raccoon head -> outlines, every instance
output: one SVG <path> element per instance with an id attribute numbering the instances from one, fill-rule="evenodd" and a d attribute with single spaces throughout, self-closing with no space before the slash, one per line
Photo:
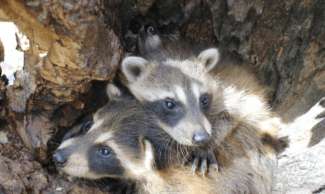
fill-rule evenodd
<path id="1" fill-rule="evenodd" d="M 121 101 L 112 101 L 94 114 L 93 123 L 85 122 L 87 124 L 75 127 L 86 133 L 74 133 L 79 130 L 73 129 L 74 132 L 71 138 L 65 138 L 53 155 L 53 159 L 58 169 L 63 172 L 71 176 L 92 179 L 96 179 L 108 177 L 113 178 L 125 178 L 130 179 L 138 177 L 153 170 L 156 163 L 153 150 L 151 145 L 145 136 L 149 121 L 145 115 L 141 112 L 141 108 L 136 105 L 140 103 L 134 101 L 128 101 L 127 105 Z M 159 133 L 152 132 L 155 134 L 146 135 L 161 137 Z M 157 141 L 159 144 L 166 145 L 168 144 Z M 159 154 L 164 154 L 160 149 Z M 164 142 L 166 138 L 162 136 Z"/>
<path id="2" fill-rule="evenodd" d="M 122 63 L 121 69 L 127 81 L 126 84 L 132 94 L 149 110 L 155 115 L 161 128 L 162 128 L 173 138 L 180 144 L 192 146 L 201 145 L 208 143 L 213 132 L 211 123 L 207 117 L 211 108 L 223 110 L 222 97 L 222 93 L 219 94 L 215 92 L 219 87 L 216 80 L 213 80 L 209 73 L 219 61 L 219 51 L 213 47 L 202 52 L 196 57 L 189 58 L 185 60 L 180 60 L 168 59 L 161 61 L 149 61 L 141 57 L 131 56 L 124 59 Z"/>
<path id="3" fill-rule="evenodd" d="M 67 174 L 71 176 L 92 179 L 96 179 L 106 177 L 117 177 L 119 178 L 124 176 L 124 169 L 121 165 L 120 161 L 116 154 L 108 142 L 97 142 L 96 137 L 100 138 L 100 135 L 94 131 L 85 134 L 64 140 L 56 151 L 53 155 L 53 160 L 57 168 Z"/>
<path id="4" fill-rule="evenodd" d="M 110 103 L 110 104 L 97 111 L 93 118 L 93 123 L 86 122 L 86 128 L 84 130 L 85 125 L 75 127 L 83 131 L 89 129 L 87 133 L 74 135 L 70 138 L 65 138 L 53 155 L 53 159 L 58 169 L 74 177 L 81 177 L 91 179 L 96 179 L 106 177 L 116 177 L 121 178 L 125 176 L 125 170 L 121 162 L 121 158 L 116 153 L 114 149 L 117 141 L 123 142 L 129 140 L 113 135 L 118 133 L 118 129 L 124 118 L 123 114 L 119 111 L 121 103 Z M 77 131 L 75 128 L 72 131 Z M 137 145 L 133 147 L 136 149 Z"/>

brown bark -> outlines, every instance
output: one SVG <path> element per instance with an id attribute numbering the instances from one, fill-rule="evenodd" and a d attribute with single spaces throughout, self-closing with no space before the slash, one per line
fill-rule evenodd
<path id="1" fill-rule="evenodd" d="M 182 1 L 164 0 L 95 0 L 91 1 L 55 0 L 0 0 L 0 20 L 13 21 L 30 40 L 30 49 L 25 52 L 25 63 L 24 70 L 16 73 L 15 85 L 5 87 L 4 81 L 1 82 L 0 93 L 0 125 L 9 138 L 9 144 L 0 144 L 2 150 L 17 152 L 19 156 L 15 158 L 10 157 L 11 152 L 1 151 L 0 160 L 4 174 L 14 181 L 9 184 L 3 184 L 0 178 L 0 184 L 7 193 L 47 193 L 62 185 L 64 194 L 73 189 L 72 193 L 94 192 L 95 187 L 75 187 L 70 183 L 47 173 L 39 164 L 51 168 L 48 156 L 59 136 L 74 124 L 83 116 L 92 112 L 106 102 L 105 83 L 113 78 L 121 58 L 125 51 L 134 53 L 139 25 L 153 24 L 158 27 L 163 36 L 176 36 L 193 41 L 218 46 L 249 62 L 247 65 L 255 69 L 259 78 L 269 90 L 270 100 L 275 109 L 288 121 L 303 113 L 325 95 L 325 0 L 291 0 L 287 1 L 247 0 L 242 1 L 224 0 L 186 0 Z M 27 172 L 23 164 L 17 170 L 17 178 L 10 171 L 13 165 L 19 165 L 20 160 L 31 166 Z M 3 61 L 3 51 L 0 43 L 0 61 Z M 37 182 L 41 183 L 36 187 L 27 187 Z M 26 181 L 27 174 L 32 178 Z"/>
<path id="2" fill-rule="evenodd" d="M 15 84 L 6 88 L 6 114 L 5 119 L 9 125 L 8 134 L 16 131 L 23 142 L 33 154 L 34 159 L 17 158 L 18 160 L 7 160 L 10 165 L 21 160 L 33 166 L 35 158 L 43 164 L 48 164 L 48 142 L 54 133 L 64 127 L 69 127 L 81 116 L 101 105 L 101 99 L 105 100 L 105 96 L 101 93 L 94 93 L 93 81 L 107 81 L 112 79 L 121 56 L 122 52 L 119 40 L 113 31 L 104 22 L 100 1 L 81 1 L 75 4 L 67 1 L 38 1 L 0 0 L 0 16 L 2 20 L 14 22 L 23 33 L 28 37 L 31 47 L 25 54 L 25 62 L 24 71 L 16 73 L 16 79 Z M 36 175 L 31 174 L 31 180 L 26 184 L 31 184 L 31 187 L 25 186 L 25 182 L 18 177 L 11 177 L 15 182 L 3 186 L 8 193 L 18 193 L 33 192 L 37 193 L 48 188 L 55 190 L 55 181 L 51 183 L 53 178 L 49 176 L 39 167 L 31 167 L 31 171 L 35 171 Z M 8 150 L 17 151 L 13 142 L 9 139 Z M 17 173 L 22 177 L 27 176 L 28 171 L 18 169 Z M 38 180 L 38 176 L 42 176 L 39 184 L 45 184 L 40 187 L 32 187 Z M 91 97 L 96 95 L 103 95 L 94 103 Z M 10 171 L 11 166 L 2 166 Z M 45 57 L 40 57 L 40 54 L 45 54 Z M 17 189 L 11 188 L 14 184 Z M 79 194 L 83 189 L 79 188 Z"/>

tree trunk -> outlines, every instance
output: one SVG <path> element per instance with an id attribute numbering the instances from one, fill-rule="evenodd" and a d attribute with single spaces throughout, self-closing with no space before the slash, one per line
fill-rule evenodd
<path id="1" fill-rule="evenodd" d="M 185 0 L 181 1 L 165 0 L 82 0 L 78 1 L 68 0 L 0 0 L 0 21 L 13 22 L 22 34 L 16 34 L 17 49 L 24 52 L 23 68 L 15 71 L 15 79 L 11 85 L 8 73 L 3 70 L 0 85 L 0 193 L 86 193 L 107 191 L 85 184 L 75 184 L 58 176 L 54 171 L 49 156 L 64 133 L 83 117 L 93 112 L 107 101 L 105 90 L 105 84 L 113 79 L 122 56 L 127 52 L 135 52 L 137 33 L 141 25 L 154 24 L 163 36 L 176 36 L 192 41 L 211 44 L 222 48 L 247 61 L 247 65 L 255 69 L 258 77 L 268 90 L 272 106 L 283 118 L 287 122 L 291 122 L 298 116 L 304 113 L 325 95 L 325 0 L 275 0 L 271 1 L 263 0 Z M 2 46 L 0 38 L 0 61 L 4 60 L 7 53 L 6 46 Z M 317 136 L 322 140 L 325 132 Z M 325 181 L 319 184 L 325 185 Z"/>

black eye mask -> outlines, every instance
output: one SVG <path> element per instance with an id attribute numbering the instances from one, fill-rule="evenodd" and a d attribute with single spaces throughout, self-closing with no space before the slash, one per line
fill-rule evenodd
<path id="1" fill-rule="evenodd" d="M 106 175 L 110 177 L 122 177 L 124 173 L 124 169 L 121 165 L 120 161 L 117 157 L 114 151 L 109 147 L 105 145 L 93 145 L 88 151 L 87 156 L 88 154 L 89 169 L 96 174 L 99 174 Z"/>
<path id="2" fill-rule="evenodd" d="M 164 100 L 156 100 L 158 101 L 148 102 L 144 102 L 144 106 L 146 109 L 146 110 L 150 111 L 156 115 L 160 120 L 169 126 L 174 127 L 172 126 L 176 126 L 181 119 L 185 116 L 185 113 L 183 105 L 177 102 L 175 102 L 175 108 L 172 109 L 174 110 L 170 110 L 166 108 L 166 101 Z"/>

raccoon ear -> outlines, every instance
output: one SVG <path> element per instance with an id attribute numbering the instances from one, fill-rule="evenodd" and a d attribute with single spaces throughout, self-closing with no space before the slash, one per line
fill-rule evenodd
<path id="1" fill-rule="evenodd" d="M 116 85 L 112 83 L 108 83 L 106 89 L 107 95 L 110 100 L 111 100 L 115 99 L 113 100 L 121 99 L 122 93 L 122 92 Z"/>
<path id="2" fill-rule="evenodd" d="M 131 56 L 130 57 L 126 57 L 122 62 L 122 71 L 123 73 L 126 77 L 129 82 L 134 82 L 142 76 L 143 76 L 146 71 L 146 67 L 148 63 L 148 61 L 141 57 Z"/>
<path id="3" fill-rule="evenodd" d="M 216 65 L 219 62 L 220 54 L 217 48 L 210 48 L 201 52 L 198 56 L 198 58 L 202 63 L 205 67 L 207 71 L 208 72 L 212 70 Z"/>

